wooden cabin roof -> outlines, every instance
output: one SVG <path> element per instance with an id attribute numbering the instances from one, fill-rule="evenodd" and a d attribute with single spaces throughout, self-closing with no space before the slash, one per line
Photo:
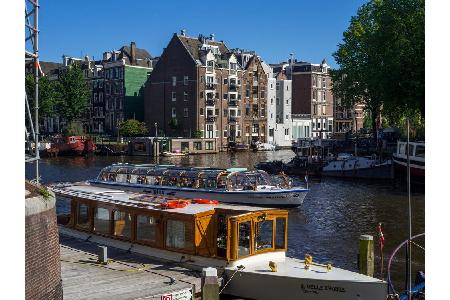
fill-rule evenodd
<path id="1" fill-rule="evenodd" d="M 135 208 L 146 209 L 150 211 L 167 211 L 181 214 L 194 215 L 218 209 L 223 209 L 231 211 L 236 211 L 236 215 L 259 211 L 270 210 L 269 208 L 241 205 L 221 204 L 195 204 L 191 203 L 184 208 L 168 209 L 162 209 L 160 206 L 161 203 L 172 200 L 177 200 L 178 198 L 166 196 L 158 196 L 149 194 L 125 191 L 94 186 L 82 183 L 76 184 L 51 186 L 50 189 L 57 194 L 64 197 L 79 198 L 93 201 L 97 201 L 101 203 L 126 206 Z"/>

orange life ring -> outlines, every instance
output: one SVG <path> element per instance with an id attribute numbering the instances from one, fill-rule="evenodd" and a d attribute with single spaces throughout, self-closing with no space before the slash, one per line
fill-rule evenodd
<path id="1" fill-rule="evenodd" d="M 161 208 L 165 209 L 169 209 L 182 208 L 186 207 L 190 202 L 189 200 L 185 200 L 181 199 L 179 200 L 175 200 L 167 201 L 163 203 L 160 204 Z"/>
<path id="2" fill-rule="evenodd" d="M 199 204 L 218 204 L 220 203 L 216 200 L 206 199 L 198 198 L 196 198 L 192 200 L 192 203 Z"/>

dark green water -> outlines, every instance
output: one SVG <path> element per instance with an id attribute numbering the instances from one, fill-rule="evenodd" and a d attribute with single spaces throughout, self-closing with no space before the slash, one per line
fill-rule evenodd
<path id="1" fill-rule="evenodd" d="M 311 189 L 302 207 L 289 210 L 289 248 L 288 255 L 303 259 L 306 253 L 312 255 L 315 261 L 325 263 L 329 262 L 336 266 L 356 271 L 357 267 L 358 239 L 361 234 L 372 234 L 377 242 L 376 224 L 381 221 L 384 225 L 385 241 L 384 255 L 386 268 L 388 258 L 396 246 L 407 238 L 408 231 L 407 210 L 408 200 L 405 191 L 388 182 L 386 183 L 329 179 L 309 184 Z M 116 162 L 141 163 L 155 163 L 152 159 L 147 157 L 61 157 L 41 160 L 40 167 L 42 182 L 47 183 L 61 181 L 78 181 L 94 178 L 103 167 Z M 244 152 L 233 154 L 223 153 L 172 158 L 160 158 L 156 163 L 200 166 L 229 167 L 235 166 L 251 168 L 257 163 L 263 161 L 280 160 L 289 161 L 295 154 L 289 150 L 272 152 Z M 413 234 L 423 233 L 425 229 L 425 195 L 417 193 L 412 195 L 413 220 Z M 403 289 L 405 257 L 404 250 L 394 261 L 392 274 L 397 291 Z M 414 246 L 413 251 L 413 271 L 424 270 L 424 251 Z M 380 268 L 380 255 L 376 242 L 376 269 L 379 274 Z M 34 173 L 34 165 L 26 164 L 27 178 Z M 424 238 L 416 242 L 424 247 Z M 296 181 L 303 184 L 302 178 L 295 178 Z"/>

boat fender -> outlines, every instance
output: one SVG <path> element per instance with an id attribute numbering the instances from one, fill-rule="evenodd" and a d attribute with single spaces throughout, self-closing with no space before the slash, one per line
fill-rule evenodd
<path id="1" fill-rule="evenodd" d="M 220 203 L 216 200 L 206 199 L 198 198 L 196 198 L 192 200 L 192 203 L 199 204 L 212 204 L 216 205 Z"/>

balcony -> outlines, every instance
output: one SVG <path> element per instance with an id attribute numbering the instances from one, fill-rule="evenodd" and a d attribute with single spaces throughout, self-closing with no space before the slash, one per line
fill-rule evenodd
<path id="1" fill-rule="evenodd" d="M 236 100 L 229 100 L 228 106 L 229 105 L 231 107 L 237 107 L 238 105 L 238 101 Z"/>
<path id="2" fill-rule="evenodd" d="M 213 90 L 215 89 L 217 84 L 216 83 L 208 82 L 206 83 L 205 84 L 205 89 L 208 90 Z"/>
<path id="3" fill-rule="evenodd" d="M 206 118 L 206 122 L 213 123 L 216 121 L 216 117 L 214 116 L 207 116 Z"/>
<path id="4" fill-rule="evenodd" d="M 206 106 L 214 106 L 215 104 L 215 99 L 207 99 L 206 102 Z"/>

